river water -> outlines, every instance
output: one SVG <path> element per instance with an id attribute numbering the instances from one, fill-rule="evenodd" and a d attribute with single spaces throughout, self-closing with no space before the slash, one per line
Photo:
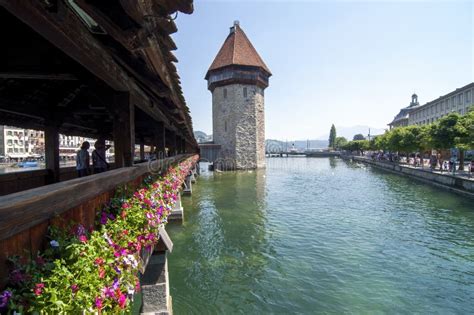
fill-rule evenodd
<path id="1" fill-rule="evenodd" d="M 474 310 L 474 201 L 403 177 L 376 170 L 363 165 L 330 158 L 273 158 L 267 160 L 267 169 L 251 172 L 205 173 L 200 177 L 191 197 L 182 197 L 186 220 L 183 225 L 171 225 L 167 228 L 174 243 L 173 253 L 169 255 L 170 286 L 175 314 L 338 314 L 345 313 L 366 314 L 393 313 L 450 314 L 472 314 Z"/>

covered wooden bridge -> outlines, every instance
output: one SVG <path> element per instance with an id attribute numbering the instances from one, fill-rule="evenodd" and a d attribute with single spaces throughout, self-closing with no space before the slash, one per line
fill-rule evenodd
<path id="1" fill-rule="evenodd" d="M 0 175 L 0 213 L 0 284 L 4 282 L 6 269 L 3 264 L 6 257 L 13 254 L 23 254 L 25 249 L 34 252 L 41 248 L 48 226 L 54 223 L 56 215 L 93 225 L 96 207 L 110 199 L 117 186 L 125 184 L 137 185 L 150 171 L 149 163 L 143 163 L 145 145 L 150 146 L 157 156 L 170 163 L 175 163 L 199 150 L 193 135 L 192 122 L 180 85 L 180 79 L 174 64 L 177 60 L 172 52 L 177 48 L 170 35 L 178 30 L 173 20 L 182 13 L 190 14 L 193 10 L 193 0 L 0 0 L 0 28 L 2 43 L 0 51 L 0 124 L 45 131 L 46 170 Z M 59 134 L 107 139 L 113 142 L 115 156 L 114 169 L 104 173 L 75 179 L 75 169 L 68 172 L 60 168 L 59 145 Z M 140 156 L 134 157 L 135 145 L 140 145 Z"/>
<path id="2" fill-rule="evenodd" d="M 159 152 L 165 152 L 166 147 L 170 155 L 196 151 L 197 145 L 193 135 L 191 118 L 181 91 L 180 82 L 174 63 L 176 59 L 172 52 L 177 47 L 169 35 L 177 31 L 173 18 L 178 12 L 192 13 L 192 1 L 138 1 L 124 0 L 119 1 L 55 0 L 0 0 L 0 21 L 2 44 L 0 52 L 0 124 L 45 131 L 46 167 L 48 171 L 48 182 L 60 181 L 58 133 L 112 140 L 114 145 L 116 167 L 132 166 L 135 144 L 141 144 L 143 159 L 143 145 L 153 146 Z"/>

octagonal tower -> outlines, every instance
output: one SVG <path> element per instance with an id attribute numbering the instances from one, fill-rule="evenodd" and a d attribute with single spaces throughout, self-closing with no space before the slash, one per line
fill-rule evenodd
<path id="1" fill-rule="evenodd" d="M 265 167 L 265 126 L 264 103 L 264 91 L 268 86 L 271 73 L 237 22 L 230 29 L 230 33 L 210 67 L 205 78 L 208 82 L 208 89 L 212 92 L 213 114 L 213 143 L 221 145 L 220 157 L 234 161 L 236 169 L 252 169 Z"/>

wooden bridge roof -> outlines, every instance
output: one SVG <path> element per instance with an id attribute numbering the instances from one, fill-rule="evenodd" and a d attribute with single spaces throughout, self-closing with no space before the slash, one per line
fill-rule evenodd
<path id="1" fill-rule="evenodd" d="M 155 122 L 162 122 L 169 129 L 184 137 L 188 143 L 197 146 L 193 133 L 191 117 L 182 92 L 179 75 L 174 64 L 177 60 L 172 51 L 177 48 L 170 35 L 178 30 L 173 20 L 178 12 L 193 13 L 193 0 L 64 0 L 0 0 L 0 23 L 2 38 L 2 48 L 0 52 L 0 123 L 24 128 L 41 129 L 52 123 L 58 123 L 60 132 L 67 134 L 89 136 L 110 135 L 112 131 L 111 111 L 115 92 L 129 93 L 131 102 L 139 109 L 137 132 L 140 137 L 146 136 L 147 127 Z"/>

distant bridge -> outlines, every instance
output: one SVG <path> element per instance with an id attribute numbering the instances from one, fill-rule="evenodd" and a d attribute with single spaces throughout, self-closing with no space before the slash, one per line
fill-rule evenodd
<path id="1" fill-rule="evenodd" d="M 303 152 L 287 151 L 281 151 L 279 152 L 266 152 L 266 156 L 269 157 L 288 157 L 297 156 L 316 157 L 338 157 L 342 154 L 338 151 L 307 151 Z"/>

